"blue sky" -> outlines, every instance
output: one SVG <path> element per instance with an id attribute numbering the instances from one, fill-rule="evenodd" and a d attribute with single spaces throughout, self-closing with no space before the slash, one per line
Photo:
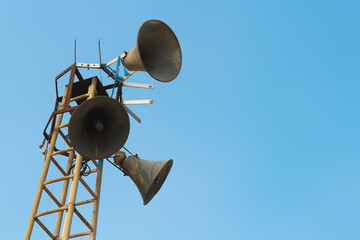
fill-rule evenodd
<path id="1" fill-rule="evenodd" d="M 131 119 L 130 135 L 125 147 L 147 160 L 163 160 L 174 159 L 174 165 L 162 189 L 145 208 L 136 187 L 130 180 L 109 164 L 105 164 L 98 226 L 98 239 L 245 239 L 249 240 L 316 239 L 359 239 L 360 134 L 359 93 L 360 35 L 358 30 L 360 21 L 358 11 L 360 4 L 356 1 L 229 1 L 133 1 L 63 1 L 59 2 L 39 1 L 1 1 L 0 6 L 0 23 L 2 34 L 0 40 L 2 87 L 0 98 L 2 134 L 0 133 L 2 173 L 0 177 L 1 239 L 21 239 L 24 235 L 43 165 L 43 157 L 38 146 L 42 140 L 42 131 L 52 111 L 55 98 L 54 77 L 73 63 L 73 43 L 77 38 L 77 62 L 99 63 L 97 43 L 101 38 L 102 60 L 108 61 L 134 46 L 138 29 L 145 20 L 158 19 L 167 23 L 177 35 L 182 49 L 183 63 L 181 72 L 177 79 L 170 83 L 157 82 L 144 72 L 138 72 L 128 81 L 154 84 L 154 90 L 124 88 L 124 99 L 154 99 L 154 104 L 130 107 L 144 121 L 140 125 Z M 99 71 L 84 71 L 83 76 L 99 76 Z M 51 204 L 45 199 L 42 203 L 43 209 L 52 209 Z M 38 228 L 31 239 L 43 239 Z M 72 229 L 79 227 L 75 221 Z M 51 217 L 45 221 L 51 225 Z"/>

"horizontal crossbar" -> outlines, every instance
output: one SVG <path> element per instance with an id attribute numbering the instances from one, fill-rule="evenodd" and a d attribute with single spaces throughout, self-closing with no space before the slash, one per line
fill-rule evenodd
<path id="1" fill-rule="evenodd" d="M 38 217 L 50 214 L 57 212 L 66 210 L 68 209 L 68 205 L 65 205 L 65 206 L 54 209 L 53 209 L 46 211 L 38 213 L 35 214 L 35 217 Z"/>
<path id="2" fill-rule="evenodd" d="M 78 233 L 70 235 L 69 238 L 74 238 L 84 236 L 89 235 L 92 233 L 89 231 L 86 232 Z"/>
<path id="3" fill-rule="evenodd" d="M 66 180 L 72 178 L 73 178 L 73 174 L 69 175 L 62 177 L 50 180 L 45 181 L 44 184 L 45 185 L 61 181 Z"/>
<path id="4" fill-rule="evenodd" d="M 70 151 L 74 151 L 74 148 L 72 147 L 69 148 L 60 150 L 52 153 L 52 156 L 60 154 L 66 153 Z"/>

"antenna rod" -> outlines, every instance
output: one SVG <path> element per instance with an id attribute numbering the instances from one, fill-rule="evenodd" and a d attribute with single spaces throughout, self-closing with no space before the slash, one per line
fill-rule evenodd
<path id="1" fill-rule="evenodd" d="M 100 67 L 102 63 L 101 57 L 101 53 L 100 42 L 100 38 L 98 41 L 99 54 L 100 62 Z"/>
<path id="2" fill-rule="evenodd" d="M 74 46 L 74 63 L 76 63 L 76 39 L 75 37 Z"/>

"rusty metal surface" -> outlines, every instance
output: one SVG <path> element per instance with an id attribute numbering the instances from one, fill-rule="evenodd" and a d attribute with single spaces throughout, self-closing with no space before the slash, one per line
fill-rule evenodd
<path id="1" fill-rule="evenodd" d="M 73 67 L 71 71 L 70 76 L 69 83 L 67 87 L 68 89 L 68 94 L 67 92 L 65 102 L 64 107 L 65 105 L 64 109 L 67 109 L 69 106 L 71 96 L 72 92 L 72 88 L 75 76 L 75 73 L 76 67 Z"/>
<path id="2" fill-rule="evenodd" d="M 59 97 L 58 92 L 58 85 L 57 83 L 58 79 L 59 79 L 63 76 L 75 66 L 75 64 L 74 64 L 70 66 L 58 75 L 55 79 L 56 96 L 57 98 Z"/>
<path id="3" fill-rule="evenodd" d="M 75 64 L 73 64 L 66 69 L 57 76 L 56 76 L 55 80 L 56 94 L 56 98 L 55 102 L 54 109 L 43 131 L 44 138 L 48 141 L 50 141 L 52 133 L 54 129 L 55 119 L 56 119 L 56 115 L 67 112 L 71 112 L 75 110 L 78 106 L 72 107 L 69 105 L 71 97 L 77 96 L 76 93 L 77 89 L 75 86 L 75 90 L 72 89 L 74 89 L 73 85 L 77 85 L 77 83 L 80 83 L 84 81 L 84 80 L 77 68 Z M 67 86 L 69 90 L 65 100 L 65 106 L 62 110 L 58 110 L 61 102 L 64 96 L 60 97 L 58 93 L 58 80 L 62 77 L 70 71 L 71 71 L 69 81 L 67 85 Z M 48 127 L 51 122 L 51 126 L 48 134 L 47 131 L 46 133 Z M 78 81 L 74 83 L 75 79 L 75 75 L 79 81 Z M 102 92 L 102 89 L 99 89 L 99 92 Z M 89 83 L 87 87 L 90 85 Z M 86 91 L 87 93 L 87 89 L 86 87 Z M 75 93 L 72 92 L 75 91 Z M 91 77 L 90 80 L 91 82 Z"/>
<path id="4" fill-rule="evenodd" d="M 79 81 L 83 81 L 84 80 L 79 71 L 77 67 L 75 73 L 77 77 L 79 80 Z"/>

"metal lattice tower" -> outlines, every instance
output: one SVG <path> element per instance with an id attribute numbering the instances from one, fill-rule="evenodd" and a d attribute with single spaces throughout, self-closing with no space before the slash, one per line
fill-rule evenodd
<path id="1" fill-rule="evenodd" d="M 102 176 L 104 158 L 113 156 L 116 167 L 130 177 L 137 186 L 146 205 L 160 189 L 172 166 L 173 160 L 163 161 L 151 161 L 140 159 L 137 155 L 126 157 L 125 152 L 123 158 L 120 151 L 127 139 L 130 127 L 128 114 L 141 124 L 140 118 L 125 105 L 136 104 L 153 104 L 153 99 L 137 100 L 122 100 L 122 87 L 129 87 L 153 89 L 153 84 L 132 83 L 124 82 L 137 71 L 145 71 L 155 79 L 161 82 L 169 82 L 175 79 L 180 72 L 182 61 L 181 49 L 177 39 L 170 27 L 158 20 L 149 20 L 142 24 L 139 31 L 136 45 L 131 49 L 120 56 L 104 64 L 101 63 L 100 42 L 99 47 L 100 64 L 86 63 L 76 63 L 76 45 L 75 48 L 75 63 L 62 72 L 55 78 L 56 94 L 55 106 L 43 133 L 45 139 L 40 146 L 41 148 L 46 144 L 44 164 L 34 201 L 24 239 L 30 240 L 36 222 L 43 231 L 53 240 L 65 240 L 78 237 L 89 236 L 91 240 L 95 240 L 96 236 Z M 85 80 L 79 72 L 79 68 L 100 69 L 113 79 L 114 83 L 103 86 L 96 76 Z M 50 210 L 39 211 L 40 203 L 44 197 L 43 192 L 47 194 L 56 207 Z M 71 229 L 74 213 L 88 230 L 71 233 Z M 58 93 L 58 80 L 70 72 L 70 78 L 61 97 Z M 87 200 L 77 201 L 77 195 L 80 184 L 84 187 L 91 197 Z M 92 203 L 92 215 L 85 217 L 79 210 L 79 206 L 90 206 Z M 54 226 L 50 226 L 41 218 L 53 214 L 57 214 Z M 50 186 L 57 183 L 62 184 L 60 197 L 56 197 Z M 91 129 L 95 128 L 96 134 L 89 138 L 88 131 L 76 131 L 91 124 Z M 50 176 L 50 166 L 54 166 L 62 176 L 58 177 Z M 87 178 L 89 174 L 96 175 L 95 186 L 91 187 Z M 119 68 L 122 64 L 124 68 L 124 77 L 119 76 Z M 59 139 L 64 142 L 64 147 L 58 148 L 57 143 Z M 110 108 L 109 99 L 115 104 L 116 108 Z M 94 116 L 88 110 L 95 105 Z M 116 71 L 109 66 L 117 62 Z M 111 98 L 106 92 L 112 88 Z M 102 100 L 103 105 L 93 104 Z M 113 141 L 115 136 L 122 136 L 115 141 Z M 73 114 L 73 118 L 67 120 L 67 117 Z M 113 94 L 116 88 L 116 95 L 113 99 Z M 107 134 L 115 131 L 115 135 Z M 105 127 L 107 122 L 113 122 Z M 105 135 L 104 139 L 98 137 Z M 66 157 L 67 161 L 60 159 Z M 106 112 L 98 111 L 106 109 Z M 101 120 L 107 116 L 107 120 Z M 113 115 L 114 111 L 118 115 Z"/>
<path id="2" fill-rule="evenodd" d="M 68 138 L 63 130 L 68 127 L 68 122 L 63 123 L 63 115 L 74 110 L 75 107 L 70 107 L 69 103 L 83 99 L 83 100 L 92 98 L 96 96 L 96 84 L 99 82 L 97 77 L 93 77 L 87 93 L 70 98 L 75 75 L 82 81 L 84 81 L 81 76 L 75 64 L 56 77 L 56 81 L 67 72 L 71 70 L 69 85 L 65 88 L 64 97 L 57 97 L 55 106 L 55 110 L 50 119 L 52 122 L 52 130 L 49 135 L 45 138 L 46 143 L 45 159 L 43 168 L 30 217 L 24 240 L 30 239 L 33 227 L 35 222 L 44 230 L 51 239 L 67 239 L 82 236 L 89 235 L 92 240 L 96 239 L 96 234 L 101 185 L 103 160 L 90 160 L 94 166 L 94 169 L 83 173 L 84 175 L 91 174 L 96 174 L 96 185 L 93 189 L 87 184 L 86 179 L 81 176 L 82 166 L 84 159 L 80 154 L 76 154 L 70 143 Z M 48 195 L 59 208 L 49 210 L 42 212 L 38 212 L 39 206 L 43 191 Z M 74 234 L 70 234 L 71 223 L 73 218 L 74 212 L 81 221 L 82 221 L 89 231 Z M 51 231 L 41 222 L 40 217 L 57 212 L 57 218 L 54 231 Z M 85 187 L 93 198 L 80 202 L 76 202 L 76 198 L 79 182 Z M 87 219 L 78 211 L 76 207 L 81 205 L 93 203 L 93 208 L 92 219 Z M 48 186 L 57 182 L 63 182 L 62 192 L 60 199 L 56 198 L 50 190 Z M 62 173 L 63 177 L 52 179 L 48 179 L 48 172 L 51 163 Z M 56 142 L 59 134 L 68 145 L 66 149 L 56 149 Z M 69 157 L 65 168 L 61 165 L 65 165 L 56 159 L 60 155 Z M 73 173 L 70 171 L 73 165 L 74 158 L 75 162 L 73 169 Z M 68 201 L 65 201 L 69 192 Z M 60 231 L 62 227 L 62 232 L 60 238 Z"/>

